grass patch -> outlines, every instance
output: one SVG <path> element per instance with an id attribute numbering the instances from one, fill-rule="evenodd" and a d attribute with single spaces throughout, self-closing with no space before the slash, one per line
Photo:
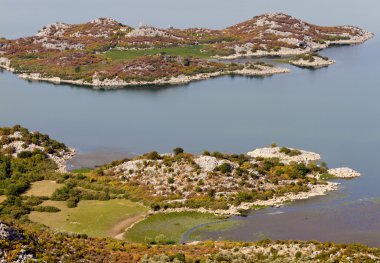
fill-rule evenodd
<path id="1" fill-rule="evenodd" d="M 73 172 L 71 173 L 82 174 L 88 173 L 94 170 L 90 168 L 78 168 L 80 169 L 76 169 L 70 172 Z"/>
<path id="2" fill-rule="evenodd" d="M 138 223 L 128 231 L 126 232 L 125 237 L 128 241 L 134 242 L 145 243 L 178 243 L 185 233 L 192 228 L 198 225 L 212 222 L 222 220 L 221 218 L 215 215 L 196 212 L 176 212 L 174 213 L 161 213 L 153 215 Z"/>
<path id="3" fill-rule="evenodd" d="M 7 199 L 8 198 L 4 195 L 0 195 L 0 203 L 1 203 Z"/>
<path id="4" fill-rule="evenodd" d="M 209 58 L 215 54 L 209 51 L 203 51 L 203 46 L 185 46 L 183 47 L 173 47 L 159 48 L 140 50 L 118 50 L 114 49 L 106 52 L 105 55 L 107 58 L 111 58 L 113 60 L 118 60 L 133 59 L 144 56 L 149 55 L 155 55 L 159 54 L 164 53 L 168 55 L 179 56 L 187 57 L 190 56 L 198 58 Z"/>
<path id="5" fill-rule="evenodd" d="M 42 204 L 44 206 L 51 206 L 56 207 L 62 211 L 55 213 L 40 212 L 34 211 L 30 213 L 29 218 L 32 221 L 43 224 L 57 230 L 64 232 L 73 232 L 95 237 L 106 237 L 110 235 L 110 231 L 113 226 L 122 220 L 135 216 L 142 213 L 145 213 L 148 209 L 140 204 L 122 199 L 113 199 L 108 201 L 86 200 L 80 201 L 77 207 L 73 208 L 68 208 L 65 201 L 47 201 Z"/>
<path id="6" fill-rule="evenodd" d="M 43 181 L 39 181 L 32 183 L 30 189 L 23 195 L 30 196 L 40 196 L 51 197 L 55 190 L 63 186 L 62 184 L 59 184 L 54 181 L 48 180 L 41 180 Z"/>
<path id="7" fill-rule="evenodd" d="M 337 178 L 333 175 L 328 173 L 323 173 L 325 174 L 320 175 L 320 179 L 323 180 L 327 180 Z"/>

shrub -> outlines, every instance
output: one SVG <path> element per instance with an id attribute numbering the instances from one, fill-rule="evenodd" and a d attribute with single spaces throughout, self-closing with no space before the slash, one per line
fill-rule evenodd
<path id="1" fill-rule="evenodd" d="M 34 212 L 35 211 L 41 212 L 45 212 L 54 213 L 62 211 L 58 208 L 53 206 L 35 206 L 37 207 L 33 207 Z"/>
<path id="2" fill-rule="evenodd" d="M 202 153 L 203 156 L 210 156 L 210 152 L 206 150 L 205 149 Z"/>
<path id="3" fill-rule="evenodd" d="M 301 155 L 301 152 L 298 150 L 294 149 L 292 150 L 287 154 L 290 156 L 296 156 Z"/>
<path id="4" fill-rule="evenodd" d="M 223 173 L 227 173 L 232 171 L 232 166 L 228 163 L 224 163 L 220 165 L 215 168 L 216 171 L 219 171 Z"/>
<path id="5" fill-rule="evenodd" d="M 80 200 L 79 201 L 79 197 L 70 197 L 67 201 L 67 206 L 68 208 L 72 208 L 77 207 L 77 203 L 78 204 Z"/>
<path id="6" fill-rule="evenodd" d="M 291 151 L 289 148 L 285 147 L 281 147 L 279 151 L 280 153 L 284 153 L 284 154 L 288 155 Z"/>
<path id="7" fill-rule="evenodd" d="M 161 157 L 158 153 L 157 151 L 153 151 L 149 153 L 146 155 L 146 157 L 147 159 L 152 160 L 157 160 L 161 158 Z"/>
<path id="8" fill-rule="evenodd" d="M 169 257 L 170 261 L 177 262 L 185 263 L 186 262 L 186 258 L 184 254 L 182 253 L 176 253 L 178 254 L 170 255 Z"/>

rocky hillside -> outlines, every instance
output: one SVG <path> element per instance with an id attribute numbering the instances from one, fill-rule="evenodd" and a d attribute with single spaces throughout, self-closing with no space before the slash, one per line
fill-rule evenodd
<path id="1" fill-rule="evenodd" d="M 330 178 L 335 175 L 328 174 L 328 169 L 324 163 L 318 164 L 320 156 L 315 153 L 283 147 L 261 148 L 247 154 L 231 155 L 216 152 L 212 153 L 205 152 L 202 156 L 182 153 L 160 155 L 156 151 L 124 162 L 105 167 L 103 174 L 110 176 L 117 177 L 127 185 L 140 189 L 144 194 L 145 199 L 151 198 L 163 203 L 156 208 L 177 208 L 181 207 L 210 209 L 217 213 L 224 214 L 239 214 L 239 209 L 249 209 L 253 206 L 278 206 L 285 202 L 323 194 L 337 188 L 337 184 L 325 181 L 324 178 Z"/>

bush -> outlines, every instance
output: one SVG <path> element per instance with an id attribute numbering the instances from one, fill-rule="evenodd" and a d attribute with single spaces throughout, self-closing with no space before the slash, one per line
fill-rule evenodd
<path id="1" fill-rule="evenodd" d="M 296 156 L 301 155 L 301 152 L 299 150 L 293 149 L 293 151 L 292 149 L 288 155 L 292 157 L 292 156 Z"/>
<path id="2" fill-rule="evenodd" d="M 291 156 L 296 156 L 301 155 L 301 152 L 299 150 L 293 149 L 292 150 L 286 147 L 281 147 L 279 151 L 281 153 L 283 153 L 287 155 L 293 157 Z"/>
<path id="3" fill-rule="evenodd" d="M 291 151 L 289 148 L 285 147 L 281 147 L 279 151 L 280 153 L 284 153 L 284 154 L 288 155 Z"/>
<path id="4" fill-rule="evenodd" d="M 186 262 L 186 258 L 184 254 L 182 253 L 176 253 L 178 254 L 170 255 L 169 257 L 170 261 L 172 261 L 176 260 L 176 262 L 181 262 L 185 263 Z"/>
<path id="5" fill-rule="evenodd" d="M 210 156 L 210 152 L 206 150 L 205 149 L 202 153 L 203 156 Z"/>
<path id="6" fill-rule="evenodd" d="M 44 212 L 54 213 L 62 211 L 58 208 L 53 206 L 35 206 L 37 207 L 33 207 L 33 211 Z"/>
<path id="7" fill-rule="evenodd" d="M 68 208 L 72 208 L 77 207 L 77 203 L 78 204 L 80 200 L 79 201 L 79 197 L 70 197 L 67 201 L 67 206 Z"/>
<path id="8" fill-rule="evenodd" d="M 158 153 L 157 151 L 153 151 L 149 153 L 146 155 L 146 157 L 147 159 L 152 160 L 157 160 L 161 158 L 161 157 Z"/>

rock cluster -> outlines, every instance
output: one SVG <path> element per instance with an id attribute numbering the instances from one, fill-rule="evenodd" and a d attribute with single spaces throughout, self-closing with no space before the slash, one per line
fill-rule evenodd
<path id="1" fill-rule="evenodd" d="M 138 28 L 132 30 L 132 31 L 127 34 L 127 37 L 161 37 L 177 39 L 182 39 L 180 38 L 175 36 L 165 31 L 154 27 L 147 26 L 143 26 Z"/>

